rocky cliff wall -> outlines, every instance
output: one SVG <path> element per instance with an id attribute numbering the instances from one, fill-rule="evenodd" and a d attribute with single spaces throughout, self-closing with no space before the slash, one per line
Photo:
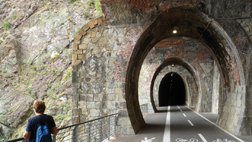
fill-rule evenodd
<path id="1" fill-rule="evenodd" d="M 33 101 L 37 99 L 45 100 L 47 108 L 46 113 L 52 115 L 56 122 L 57 128 L 71 124 L 72 110 L 72 45 L 74 37 L 80 28 L 91 19 L 102 15 L 101 10 L 99 10 L 99 1 L 91 0 L 81 0 L 77 1 L 73 0 L 12 0 L 7 1 L 0 0 L 0 76 L 0 141 L 14 138 L 21 137 L 24 131 L 28 118 L 34 115 L 32 108 Z"/>

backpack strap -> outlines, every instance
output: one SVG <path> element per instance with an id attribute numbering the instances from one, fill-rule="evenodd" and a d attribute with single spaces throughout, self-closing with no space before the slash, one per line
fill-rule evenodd
<path id="1" fill-rule="evenodd" d="M 36 117 L 32 117 L 32 118 L 35 122 L 36 124 L 45 125 L 47 122 L 47 125 L 49 121 L 49 117 L 50 116 L 46 115 L 46 122 L 42 123 L 38 123 L 38 121 L 34 118 Z"/>
<path id="2" fill-rule="evenodd" d="M 34 123 L 39 124 L 37 120 L 33 117 L 31 118 L 36 122 Z"/>

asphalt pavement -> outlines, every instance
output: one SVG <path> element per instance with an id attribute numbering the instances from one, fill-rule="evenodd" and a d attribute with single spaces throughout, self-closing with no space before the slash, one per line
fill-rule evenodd
<path id="1" fill-rule="evenodd" d="M 218 116 L 217 114 L 205 113 L 200 114 L 192 110 L 188 107 L 184 106 L 172 106 L 168 107 L 162 107 L 158 108 L 159 112 L 146 115 L 144 118 L 147 125 L 142 129 L 135 135 L 131 135 L 121 136 L 117 137 L 113 142 L 252 142 L 251 136 L 243 137 L 238 137 L 227 132 L 215 124 Z"/>

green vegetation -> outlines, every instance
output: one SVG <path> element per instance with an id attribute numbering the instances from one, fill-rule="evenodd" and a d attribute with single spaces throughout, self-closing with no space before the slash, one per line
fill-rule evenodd
<path id="1" fill-rule="evenodd" d="M 95 3 L 95 0 L 89 0 L 88 3 L 88 4 L 91 8 Z"/>
<path id="2" fill-rule="evenodd" d="M 19 103 L 19 104 L 14 111 L 18 110 L 20 107 L 21 103 Z"/>
<path id="3" fill-rule="evenodd" d="M 2 24 L 5 30 L 7 30 L 11 29 L 10 24 L 8 21 L 3 21 Z"/>
<path id="4" fill-rule="evenodd" d="M 84 14 L 87 18 L 89 14 L 89 11 L 85 11 Z"/>
<path id="5" fill-rule="evenodd" d="M 16 19 L 16 14 L 14 12 L 12 15 L 12 19 Z"/>
<path id="6" fill-rule="evenodd" d="M 73 4 L 75 1 L 76 0 L 71 0 L 69 1 Z"/>
<path id="7" fill-rule="evenodd" d="M 6 34 L 3 34 L 2 39 L 5 40 L 7 36 Z"/>
<path id="8" fill-rule="evenodd" d="M 99 1 L 95 1 L 95 7 L 97 11 L 101 12 L 102 11 L 100 2 Z"/>
<path id="9" fill-rule="evenodd" d="M 72 76 L 72 68 L 73 67 L 69 68 L 67 73 L 63 76 L 63 79 L 66 80 L 71 74 Z"/>
<path id="10" fill-rule="evenodd" d="M 65 118 L 69 116 L 69 114 L 59 114 L 53 118 L 55 119 L 53 120 L 58 121 L 63 120 Z"/>

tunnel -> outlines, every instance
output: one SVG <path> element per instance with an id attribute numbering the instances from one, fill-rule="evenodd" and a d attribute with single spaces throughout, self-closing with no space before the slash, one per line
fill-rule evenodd
<path id="1" fill-rule="evenodd" d="M 159 106 L 170 106 L 181 105 L 185 105 L 186 96 L 185 92 L 185 86 L 182 78 L 178 74 L 174 72 L 169 72 L 171 73 L 166 74 L 163 78 L 160 84 L 159 89 Z"/>

